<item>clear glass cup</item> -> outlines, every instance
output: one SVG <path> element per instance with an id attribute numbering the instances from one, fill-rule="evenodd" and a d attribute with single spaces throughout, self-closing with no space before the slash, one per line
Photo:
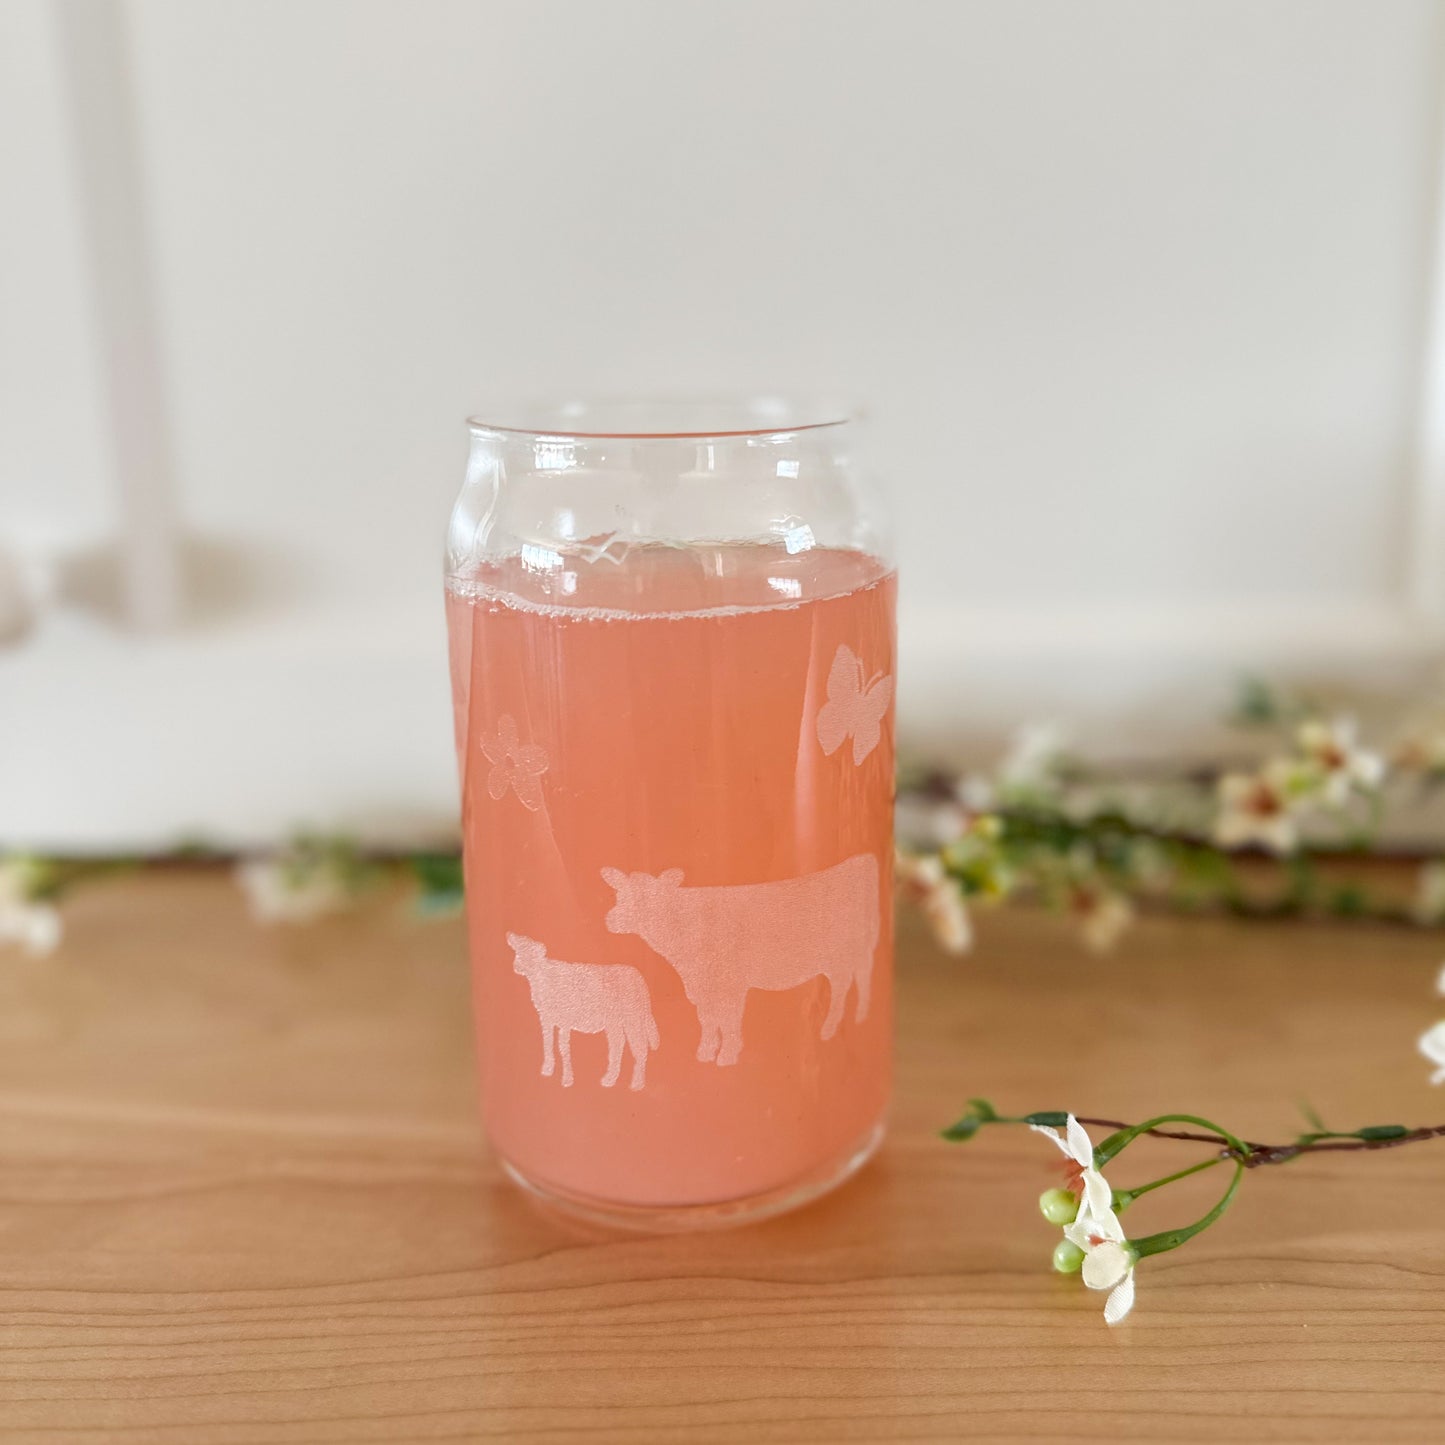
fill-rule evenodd
<path id="1" fill-rule="evenodd" d="M 881 1140 L 892 1062 L 892 842 L 896 580 L 884 518 L 853 457 L 855 426 L 839 411 L 759 403 L 575 405 L 517 417 L 517 426 L 473 420 L 467 480 L 450 521 L 446 583 L 482 1103 L 488 1133 L 509 1175 L 537 1197 L 593 1219 L 648 1228 L 696 1227 L 778 1212 L 818 1195 L 857 1170 Z"/>

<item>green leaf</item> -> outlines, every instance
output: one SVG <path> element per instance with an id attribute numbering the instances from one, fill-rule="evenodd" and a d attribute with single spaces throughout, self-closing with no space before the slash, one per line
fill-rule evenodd
<path id="1" fill-rule="evenodd" d="M 952 1125 L 941 1131 L 941 1137 L 948 1141 L 961 1142 L 972 1138 L 984 1121 L 974 1114 L 966 1114 Z"/>
<path id="2" fill-rule="evenodd" d="M 464 902 L 464 892 L 462 862 L 458 855 L 447 853 L 414 854 L 406 861 L 419 886 L 413 909 L 420 915 L 431 916 L 451 914 L 460 910 Z"/>
<path id="3" fill-rule="evenodd" d="M 1338 916 L 1355 918 L 1363 916 L 1369 912 L 1369 902 L 1368 895 L 1360 885 L 1351 883 L 1340 886 L 1333 891 L 1330 898 L 1330 909 Z"/>
<path id="4" fill-rule="evenodd" d="M 1401 1138 L 1411 1132 L 1406 1127 L 1396 1124 L 1389 1125 L 1369 1126 L 1356 1131 L 1355 1137 L 1365 1141 L 1369 1141 Z"/>
<path id="5" fill-rule="evenodd" d="M 421 887 L 428 891 L 460 892 L 463 886 L 462 862 L 459 855 L 450 853 L 417 853 L 408 859 L 412 871 Z"/>
<path id="6" fill-rule="evenodd" d="M 1240 680 L 1234 706 L 1229 719 L 1234 725 L 1242 727 L 1260 727 L 1278 724 L 1284 719 L 1285 709 L 1280 700 L 1268 684 L 1256 677 L 1246 676 Z"/>

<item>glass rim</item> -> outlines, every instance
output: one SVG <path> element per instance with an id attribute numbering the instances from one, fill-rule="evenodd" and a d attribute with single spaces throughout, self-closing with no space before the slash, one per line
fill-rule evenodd
<path id="1" fill-rule="evenodd" d="M 600 397 L 558 402 L 533 402 L 491 407 L 466 418 L 472 434 L 564 440 L 694 441 L 778 437 L 845 426 L 859 420 L 859 408 L 833 398 L 813 398 L 778 395 L 722 396 Z M 492 421 L 488 416 L 511 415 L 516 420 Z"/>

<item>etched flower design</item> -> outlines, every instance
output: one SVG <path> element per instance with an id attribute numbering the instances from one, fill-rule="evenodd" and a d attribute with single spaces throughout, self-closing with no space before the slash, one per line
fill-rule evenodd
<path id="1" fill-rule="evenodd" d="M 498 721 L 496 737 L 482 737 L 481 744 L 482 752 L 492 764 L 487 781 L 488 794 L 495 800 L 501 800 L 510 788 L 528 810 L 537 811 L 544 805 L 540 777 L 548 768 L 547 753 L 538 744 L 521 744 L 515 719 L 509 714 L 503 714 Z"/>

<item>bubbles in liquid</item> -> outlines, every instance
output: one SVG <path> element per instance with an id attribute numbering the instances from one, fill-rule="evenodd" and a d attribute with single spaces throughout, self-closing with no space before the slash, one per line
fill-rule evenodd
<path id="1" fill-rule="evenodd" d="M 448 591 L 469 601 L 598 620 L 736 615 L 756 611 L 781 609 L 848 594 L 884 580 L 892 574 L 880 560 L 859 551 L 815 548 L 790 552 L 783 547 L 743 543 L 646 544 L 630 546 L 614 537 L 565 547 L 525 547 L 518 555 L 484 564 L 467 575 L 449 578 Z"/>

